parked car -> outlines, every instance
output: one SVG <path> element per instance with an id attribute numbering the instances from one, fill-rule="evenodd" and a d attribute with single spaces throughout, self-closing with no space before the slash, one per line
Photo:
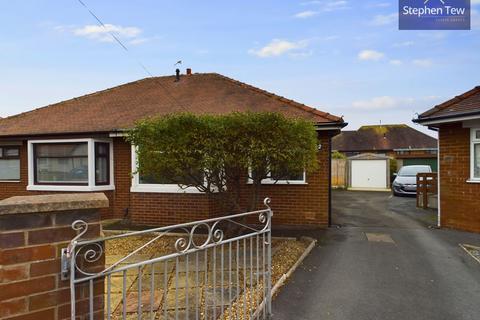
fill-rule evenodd
<path id="1" fill-rule="evenodd" d="M 399 170 L 398 174 L 395 174 L 395 179 L 392 184 L 393 195 L 397 196 L 404 195 L 416 195 L 417 188 L 416 181 L 416 177 L 418 173 L 430 173 L 433 171 L 429 165 L 410 165 L 408 166 L 404 166 Z"/>

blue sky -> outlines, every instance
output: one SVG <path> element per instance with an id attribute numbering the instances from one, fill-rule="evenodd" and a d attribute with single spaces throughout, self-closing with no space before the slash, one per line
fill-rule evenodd
<path id="1" fill-rule="evenodd" d="M 408 123 L 415 114 L 480 84 L 480 0 L 473 0 L 472 31 L 399 31 L 397 25 L 398 0 L 247 1 L 105 1 L 83 0 L 129 48 L 130 55 L 123 51 L 76 0 L 58 0 L 40 1 L 0 1 L 0 26 L 2 31 L 0 46 L 0 116 L 7 116 L 148 76 L 136 62 L 141 61 L 154 75 L 173 74 L 175 61 L 183 60 L 182 68 L 191 67 L 194 72 L 217 72 L 337 115 L 344 115 L 351 131 L 365 124 L 394 123 Z"/>

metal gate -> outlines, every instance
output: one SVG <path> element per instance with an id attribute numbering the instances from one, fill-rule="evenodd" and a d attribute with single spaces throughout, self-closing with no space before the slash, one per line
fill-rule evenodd
<path id="1" fill-rule="evenodd" d="M 264 201 L 266 209 L 153 229 L 117 234 L 93 240 L 80 239 L 87 232 L 88 224 L 78 219 L 71 227 L 80 232 L 62 252 L 62 279 L 70 279 L 71 305 L 71 319 L 169 319 L 266 319 L 271 317 L 271 225 L 272 211 L 269 205 L 270 201 L 267 197 Z M 111 244 L 120 242 L 123 247 L 133 244 L 140 244 L 120 255 L 106 256 L 106 248 Z M 150 256 L 145 257 L 142 252 L 152 252 Z"/>

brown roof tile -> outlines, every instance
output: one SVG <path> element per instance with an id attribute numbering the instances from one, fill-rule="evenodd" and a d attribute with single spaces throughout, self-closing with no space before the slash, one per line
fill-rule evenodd
<path id="1" fill-rule="evenodd" d="M 143 118 L 162 115 L 177 112 L 190 112 L 202 114 L 223 114 L 235 111 L 250 111 L 255 112 L 266 111 L 279 112 L 288 116 L 305 118 L 317 124 L 338 123 L 343 124 L 343 119 L 243 83 L 215 73 L 182 75 L 180 81 L 175 81 L 175 76 L 155 77 L 140 80 L 44 107 L 2 119 L 0 123 L 0 136 L 23 136 L 45 134 L 79 133 L 94 132 L 108 132 L 131 128 L 135 122 Z"/>
<path id="2" fill-rule="evenodd" d="M 471 90 L 440 104 L 419 115 L 418 119 L 415 119 L 416 122 L 419 122 L 434 118 L 442 117 L 443 118 L 454 117 L 475 112 L 480 112 L 480 85 Z"/>
<path id="3" fill-rule="evenodd" d="M 332 139 L 332 149 L 344 152 L 357 152 L 380 151 L 408 148 L 416 149 L 417 148 L 437 148 L 437 140 L 427 135 L 404 124 L 398 124 L 396 125 L 382 125 L 362 126 L 356 131 L 343 131 Z"/>

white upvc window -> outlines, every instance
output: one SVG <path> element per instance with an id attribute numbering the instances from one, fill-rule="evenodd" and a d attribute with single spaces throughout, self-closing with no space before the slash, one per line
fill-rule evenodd
<path id="1" fill-rule="evenodd" d="M 20 147 L 13 145 L 7 145 L 5 146 L 0 146 L 0 182 L 20 182 Z"/>
<path id="2" fill-rule="evenodd" d="M 277 174 L 270 172 L 268 177 L 264 179 L 262 179 L 261 183 L 264 184 L 298 184 L 296 185 L 308 184 L 306 180 L 306 173 L 304 170 L 302 173 L 298 174 L 291 174 L 285 173 L 281 174 Z M 252 179 L 250 178 L 249 177 L 248 182 L 249 184 L 253 183 Z M 250 177 L 251 175 L 251 169 L 250 171 Z"/>
<path id="3" fill-rule="evenodd" d="M 114 190 L 113 155 L 113 145 L 111 140 L 103 139 L 81 138 L 83 139 L 30 140 L 28 142 L 28 183 L 27 190 L 50 191 L 95 191 Z"/>
<path id="4" fill-rule="evenodd" d="M 471 149 L 470 156 L 471 154 L 470 173 L 470 180 L 476 182 L 480 182 L 480 128 L 472 128 L 471 131 Z"/>
<path id="5" fill-rule="evenodd" d="M 132 175 L 132 179 L 131 192 L 148 193 L 203 193 L 195 187 L 182 187 L 177 184 L 168 183 L 168 182 L 160 180 L 157 178 L 142 176 L 138 173 L 138 160 L 137 156 L 136 147 L 132 145 L 131 151 Z"/>

